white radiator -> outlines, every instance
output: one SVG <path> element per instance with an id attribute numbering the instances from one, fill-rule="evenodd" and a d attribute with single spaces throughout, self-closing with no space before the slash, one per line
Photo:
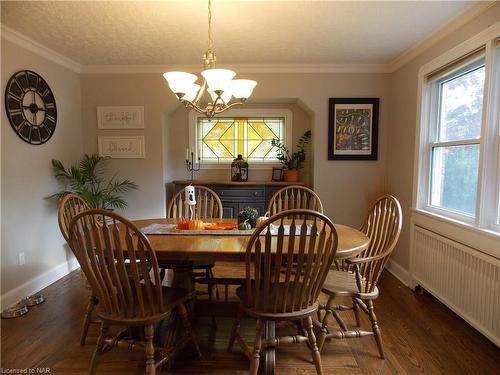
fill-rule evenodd
<path id="1" fill-rule="evenodd" d="M 500 260 L 413 224 L 413 232 L 411 270 L 411 275 L 415 284 L 419 284 L 486 336 L 498 346 L 500 346 Z"/>

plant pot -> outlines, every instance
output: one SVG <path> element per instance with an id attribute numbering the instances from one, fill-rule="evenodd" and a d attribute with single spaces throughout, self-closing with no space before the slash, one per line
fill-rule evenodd
<path id="1" fill-rule="evenodd" d="M 299 179 L 299 171 L 295 169 L 289 169 L 286 174 L 286 181 L 291 182 L 297 182 Z"/>
<path id="2" fill-rule="evenodd" d="M 239 215 L 238 218 L 238 224 L 242 223 L 242 222 L 246 221 L 250 224 L 252 228 L 255 228 L 256 226 L 256 220 L 258 219 L 247 219 L 247 217 L 242 215 Z"/>

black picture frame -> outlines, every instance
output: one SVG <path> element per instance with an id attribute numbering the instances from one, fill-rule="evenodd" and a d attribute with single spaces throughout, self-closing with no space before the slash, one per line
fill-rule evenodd
<path id="1" fill-rule="evenodd" d="M 272 181 L 283 181 L 284 176 L 282 168 L 277 168 L 273 167 L 272 174 Z"/>
<path id="2" fill-rule="evenodd" d="M 328 160 L 377 160 L 378 156 L 378 136 L 379 114 L 379 98 L 329 98 L 329 121 L 328 144 Z M 346 144 L 342 145 L 342 140 L 336 139 L 339 134 L 343 137 Z M 342 114 L 342 122 L 336 118 L 338 113 Z M 367 123 L 365 116 L 369 116 Z M 338 111 L 348 111 L 343 113 Z M 341 148 L 345 145 L 345 149 Z"/>

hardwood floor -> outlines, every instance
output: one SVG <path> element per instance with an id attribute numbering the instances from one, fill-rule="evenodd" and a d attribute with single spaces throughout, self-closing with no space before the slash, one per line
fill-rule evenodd
<path id="1" fill-rule="evenodd" d="M 414 374 L 418 373 L 437 374 L 500 374 L 500 349 L 493 344 L 429 294 L 417 295 L 403 285 L 387 271 L 380 280 L 380 296 L 375 305 L 386 352 L 386 360 L 379 360 L 373 338 L 337 340 L 325 344 L 322 357 L 325 374 Z M 1 321 L 1 361 L 2 373 L 9 368 L 25 369 L 48 368 L 51 374 L 87 374 L 89 363 L 96 339 L 98 328 L 95 324 L 91 327 L 87 346 L 79 347 L 79 336 L 87 294 L 82 284 L 78 270 L 41 291 L 46 298 L 46 303 L 31 309 L 27 315 L 16 319 Z M 195 359 L 187 353 L 177 358 L 172 368 L 158 373 L 173 374 L 248 374 L 249 363 L 236 344 L 234 353 L 227 353 L 226 348 L 232 319 L 217 318 L 217 330 L 211 329 L 210 318 L 199 318 L 196 327 L 203 354 L 202 360 Z M 144 374 L 144 356 L 140 353 L 134 353 L 121 349 L 115 349 L 102 356 L 98 368 L 98 374 Z M 277 355 L 277 374 L 315 374 L 308 349 L 299 345 L 279 348 Z M 218 264 L 215 271 L 219 276 L 234 275 L 234 264 Z M 248 319 L 242 324 L 242 334 L 253 339 L 255 323 Z M 346 311 L 348 322 L 352 324 L 355 319 Z M 367 319 L 363 316 L 362 324 L 369 327 Z M 287 330 L 292 328 L 285 326 L 278 329 Z"/>

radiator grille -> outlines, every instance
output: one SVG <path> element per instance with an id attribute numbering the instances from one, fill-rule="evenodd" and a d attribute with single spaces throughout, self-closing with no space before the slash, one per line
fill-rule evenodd
<path id="1" fill-rule="evenodd" d="M 414 281 L 421 285 L 500 347 L 500 260 L 480 252 L 476 250 L 415 225 L 413 229 L 413 244 L 411 273 Z"/>

